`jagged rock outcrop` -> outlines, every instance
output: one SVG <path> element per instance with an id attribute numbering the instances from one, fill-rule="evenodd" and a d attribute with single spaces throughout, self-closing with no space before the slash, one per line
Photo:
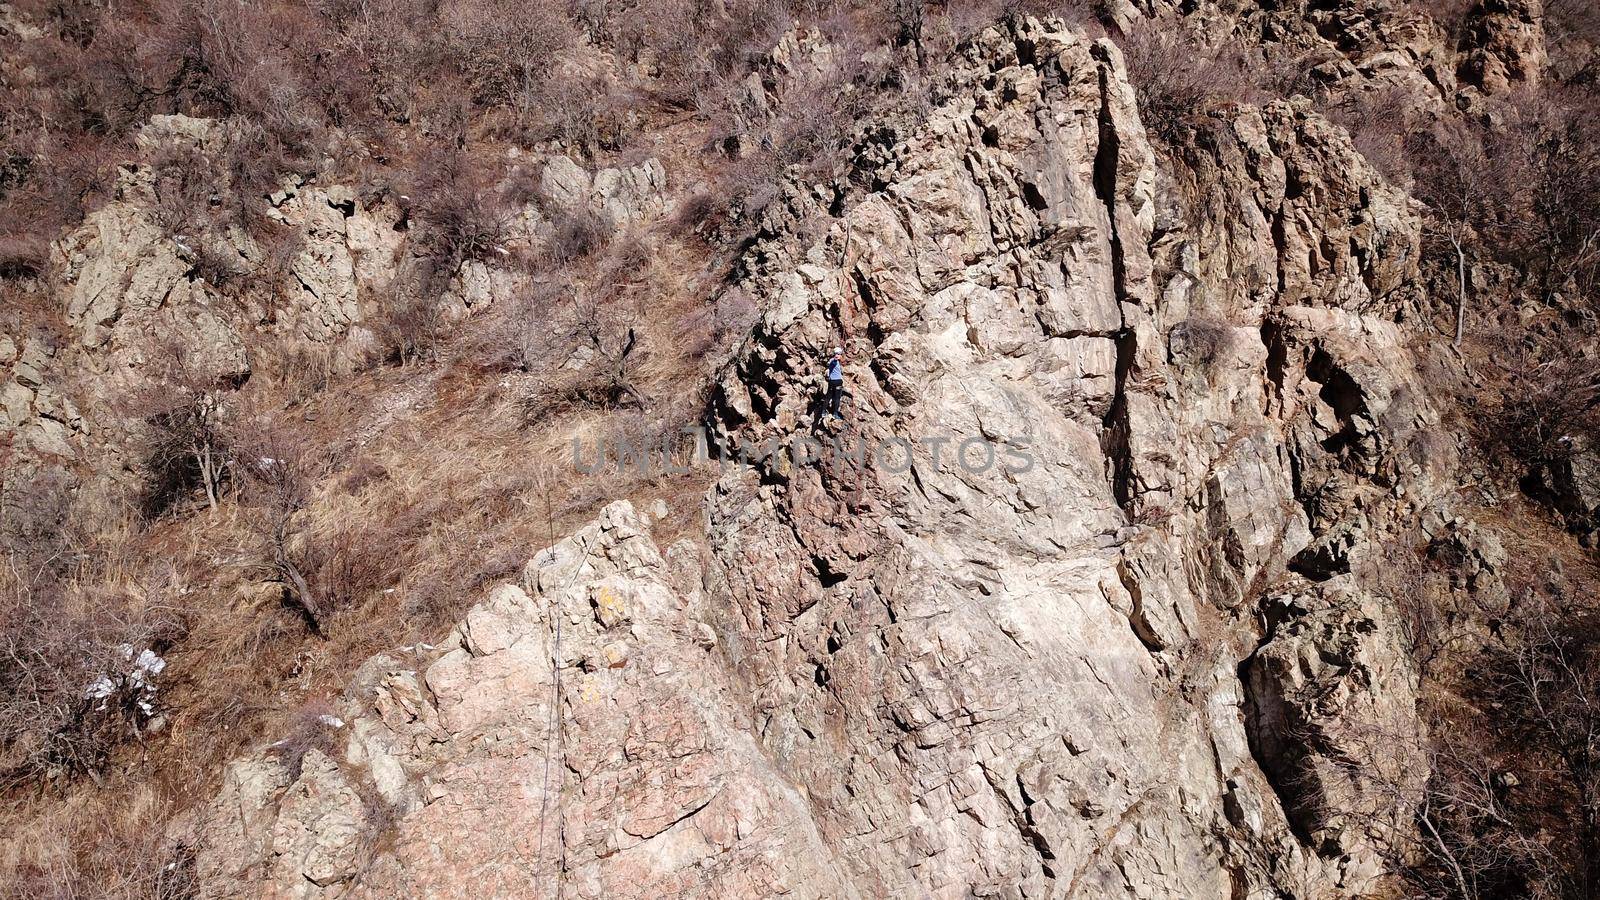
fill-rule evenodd
<path id="1" fill-rule="evenodd" d="M 365 253 L 382 260 L 376 267 L 370 259 L 362 272 L 390 269 L 400 238 L 393 227 L 393 212 L 365 210 L 349 188 L 309 186 L 294 178 L 270 196 L 272 218 L 292 229 L 300 247 L 287 268 L 294 285 L 281 309 L 272 297 L 251 297 L 239 312 L 225 311 L 218 289 L 199 269 L 202 255 L 221 257 L 241 272 L 267 273 L 266 249 L 237 227 L 220 236 L 178 230 L 182 223 L 164 222 L 153 162 L 163 154 L 193 153 L 196 160 L 215 156 L 231 137 L 215 122 L 183 116 L 155 116 L 137 138 L 142 159 L 120 170 L 114 201 L 88 215 L 84 223 L 59 243 L 53 267 L 68 294 L 66 318 L 86 348 L 100 350 L 93 358 L 136 352 L 153 328 L 149 317 L 201 309 L 208 312 L 192 331 L 177 335 L 187 346 L 239 359 L 240 331 L 283 313 L 287 327 L 309 341 L 329 341 L 360 319 L 356 257 Z"/>
<path id="2" fill-rule="evenodd" d="M 914 447 L 909 464 L 860 464 L 846 452 L 723 479 L 712 501 L 712 544 L 732 607 L 722 624 L 770 750 L 808 791 L 824 832 L 857 882 L 873 893 L 1192 896 L 1359 892 L 1380 869 L 1356 825 L 1327 824 L 1315 845 L 1293 835 L 1295 763 L 1256 755 L 1297 740 L 1284 718 L 1245 716 L 1270 691 L 1301 691 L 1265 660 L 1281 652 L 1259 621 L 1279 593 L 1362 592 L 1338 576 L 1398 503 L 1428 503 L 1454 446 L 1418 448 L 1436 422 L 1396 321 L 1415 309 L 1419 223 L 1414 209 L 1350 149 L 1347 137 L 1297 103 L 1241 110 L 1198 134 L 1184 184 L 1174 182 L 1144 139 L 1115 48 L 1027 22 L 984 36 L 951 81 L 977 87 L 941 106 L 872 173 L 875 189 L 770 287 L 777 300 L 738 366 L 724 382 L 715 416 L 729 455 L 757 456 L 806 432 L 816 391 L 806 376 L 835 342 L 851 348 L 854 408 L 839 440 Z M 1391 668 L 1380 680 L 1332 672 L 1310 675 L 1358 695 L 1327 727 L 1346 734 L 1413 720 L 1405 661 L 1389 652 L 1393 625 L 1371 601 L 1350 601 L 1311 640 L 1350 640 Z M 1027 447 L 1033 464 L 972 470 L 954 454 L 963 438 Z M 1416 768 L 1385 772 L 1399 797 L 1416 787 Z M 1347 788 L 1322 791 L 1336 806 L 1364 793 L 1358 774 Z"/>
<path id="3" fill-rule="evenodd" d="M 202 821 L 199 869 L 207 896 L 555 896 L 559 889 L 577 897 L 758 896 L 838 897 L 851 895 L 810 817 L 802 795 L 763 754 L 724 668 L 713 662 L 717 638 L 704 623 L 697 553 L 683 545 L 661 552 L 650 537 L 650 522 L 619 501 L 591 524 L 529 562 L 522 588 L 506 584 L 475 608 L 439 647 L 372 658 L 357 676 L 339 716 L 315 724 L 333 733 L 323 748 L 278 746 L 229 767 L 222 793 Z"/>
<path id="4" fill-rule="evenodd" d="M 1424 777 L 1416 750 L 1425 744 L 1411 699 L 1417 691 L 1408 656 L 1393 625 L 1393 614 L 1371 595 L 1350 587 L 1349 576 L 1341 576 L 1323 588 L 1305 595 L 1272 597 L 1261 608 L 1269 623 L 1267 639 L 1244 666 L 1247 724 L 1255 753 L 1278 790 L 1283 808 L 1301 840 L 1320 852 L 1337 854 L 1370 828 L 1380 841 L 1405 808 L 1394 803 L 1393 788 L 1416 790 Z M 1364 878 L 1376 875 L 1369 863 Z"/>
<path id="5" fill-rule="evenodd" d="M 1472 9 L 1465 24 L 1464 49 L 1466 53 L 1461 65 L 1461 77 L 1490 95 L 1503 94 L 1517 86 L 1533 86 L 1539 82 L 1548 63 L 1543 30 L 1543 6 L 1540 0 L 1481 0 Z"/>
<path id="6" fill-rule="evenodd" d="M 362 348 L 345 340 L 354 324 L 373 315 L 404 235 L 394 227 L 399 213 L 385 204 L 369 209 L 347 187 L 311 185 L 292 177 L 269 197 L 269 213 L 284 229 L 281 239 L 288 254 L 277 280 L 271 252 L 242 228 L 207 225 L 204 209 L 188 209 L 185 202 L 218 205 L 223 199 L 164 195 L 159 172 L 175 158 L 187 166 L 214 159 L 235 136 L 217 122 L 178 115 L 153 117 L 137 137 L 137 158 L 119 169 L 113 197 L 54 245 L 50 276 L 64 298 L 65 341 L 25 335 L 11 354 L 0 346 L 0 365 L 11 363 L 11 376 L 4 388 L 0 436 L 27 464 L 89 458 L 101 472 L 116 473 L 133 464 L 121 458 L 139 424 L 120 406 L 180 368 L 194 384 L 238 385 L 251 375 L 249 346 L 271 336 L 327 348 L 339 365 L 349 366 Z M 260 288 L 225 290 L 222 281 L 242 280 Z"/>
<path id="7" fill-rule="evenodd" d="M 1143 17 L 1161 25 L 1178 22 L 1194 27 L 1208 40 L 1222 46 L 1238 46 L 1247 54 L 1260 53 L 1268 70 L 1259 73 L 1286 93 L 1330 92 L 1336 102 L 1360 111 L 1397 106 L 1428 115 L 1441 115 L 1453 105 L 1457 88 L 1458 53 L 1445 26 L 1411 4 L 1389 0 L 1359 0 L 1339 3 L 1293 2 L 1267 4 L 1184 0 L 1116 0 L 1108 4 L 1114 23 L 1128 31 L 1150 26 L 1137 20 Z"/>
<path id="8" fill-rule="evenodd" d="M 193 197 L 163 181 L 188 166 L 220 166 L 231 141 L 248 140 L 223 123 L 181 115 L 156 115 L 137 134 L 134 157 L 118 169 L 113 198 L 53 245 L 50 278 L 64 299 L 65 342 L 31 334 L 4 337 L 0 353 L 0 449 L 16 450 L 16 469 L 81 462 L 122 479 L 139 466 L 126 452 L 137 443 L 139 425 L 126 402 L 181 369 L 187 382 L 214 387 L 221 397 L 251 376 L 251 353 L 268 343 L 307 352 L 338 372 L 352 372 L 382 352 L 375 330 L 412 290 L 418 271 L 432 264 L 412 239 L 411 197 L 364 197 L 347 184 L 327 183 L 312 174 L 288 174 L 264 198 L 263 212 L 276 229 L 270 241 L 234 224 L 220 227 L 207 212 L 225 201 L 221 193 Z M 590 215 L 607 230 L 625 230 L 659 217 L 667 205 L 667 171 L 654 157 L 629 167 L 585 171 L 563 155 L 537 161 L 542 195 L 509 220 L 493 258 L 543 251 L 559 238 L 559 214 Z M 527 293 L 528 273 L 474 257 L 443 275 L 437 302 L 442 316 L 458 318 Z"/>
<path id="9" fill-rule="evenodd" d="M 651 158 L 637 165 L 620 168 L 603 168 L 592 174 L 580 167 L 567 156 L 554 156 L 546 164 L 541 176 L 540 187 L 545 196 L 558 210 L 586 210 L 602 221 L 606 227 L 619 230 L 645 221 L 659 214 L 665 206 L 666 172 L 659 160 Z"/>
<path id="10" fill-rule="evenodd" d="M 525 589 L 501 588 L 432 653 L 373 659 L 355 681 L 334 740 L 291 765 L 270 753 L 237 763 L 202 826 L 201 874 L 208 893 L 532 893 L 562 882 L 577 895 L 680 896 L 1337 897 L 1377 889 L 1385 824 L 1400 822 L 1427 769 L 1387 735 L 1416 733 L 1415 682 L 1394 618 L 1359 563 L 1407 520 L 1448 521 L 1456 442 L 1429 401 L 1424 373 L 1435 360 L 1411 323 L 1420 318 L 1417 210 L 1303 103 L 1280 102 L 1212 117 L 1170 163 L 1147 142 L 1117 48 L 1051 24 L 1018 18 L 966 46 L 927 120 L 904 133 L 880 129 L 838 201 L 820 242 L 780 230 L 765 237 L 745 290 L 766 298 L 764 318 L 723 376 L 707 416 L 728 467 L 707 498 L 707 546 L 656 550 L 637 516 L 622 504 L 530 564 Z M 843 423 L 819 420 L 816 372 L 833 345 L 845 345 L 851 400 Z"/>
<path id="11" fill-rule="evenodd" d="M 22 335 L 20 341 L 0 335 L 0 371 L 6 375 L 0 383 L 0 438 L 10 437 L 37 458 L 70 460 L 78 455 L 74 445 L 85 430 L 84 419 L 71 399 L 54 387 L 59 375 L 58 348 L 48 334 Z"/>
<path id="12" fill-rule="evenodd" d="M 1498 115 L 1482 100 L 1539 84 L 1549 63 L 1542 0 L 1479 0 L 1455 10 L 1441 5 L 1429 8 L 1393 0 L 1358 0 L 1338 3 L 1290 2 L 1269 4 L 1220 2 L 1212 0 L 1112 0 L 1104 5 L 1106 21 L 1126 31 L 1184 23 L 1210 43 L 1240 45 L 1246 54 L 1260 54 L 1267 69 L 1258 75 L 1286 93 L 1322 93 L 1332 106 L 1343 107 L 1357 117 L 1411 114 L 1424 120 L 1448 117 L 1458 111 L 1491 117 Z"/>

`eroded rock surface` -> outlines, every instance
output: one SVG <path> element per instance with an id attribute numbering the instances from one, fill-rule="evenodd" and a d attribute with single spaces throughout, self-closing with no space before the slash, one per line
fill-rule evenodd
<path id="1" fill-rule="evenodd" d="M 716 639 L 694 615 L 702 604 L 696 555 L 682 547 L 663 555 L 651 539 L 649 522 L 621 501 L 607 508 L 595 522 L 532 560 L 522 587 L 506 585 L 473 610 L 439 647 L 411 656 L 375 656 L 358 675 L 326 751 L 312 748 L 295 762 L 284 745 L 230 766 L 222 795 L 206 814 L 200 869 L 208 894 L 289 897 L 360 896 L 554 896 L 560 879 L 568 895 L 585 897 L 762 896 L 832 897 L 849 895 L 798 791 L 763 753 L 716 653 Z"/>
<path id="2" fill-rule="evenodd" d="M 1374 511 L 1431 499 L 1454 444 L 1417 449 L 1436 422 L 1397 321 L 1414 305 L 1419 222 L 1403 193 L 1382 183 L 1338 130 L 1297 104 L 1282 102 L 1217 121 L 1190 145 L 1192 184 L 1173 184 L 1144 137 L 1114 46 L 1026 22 L 980 41 L 953 81 L 979 87 L 944 104 L 870 174 L 878 186 L 771 285 L 777 301 L 719 396 L 717 416 L 728 455 L 758 456 L 810 429 L 816 385 L 807 378 L 834 343 L 849 347 L 853 406 L 847 423 L 824 432 L 847 450 L 798 468 L 777 459 L 760 473 L 725 476 L 712 500 L 712 546 L 731 606 L 720 623 L 769 750 L 808 792 L 825 836 L 857 883 L 878 895 L 1197 896 L 1358 893 L 1379 870 L 1358 825 L 1335 818 L 1300 826 L 1302 771 L 1320 771 L 1316 747 L 1291 761 L 1281 748 L 1301 744 L 1300 721 L 1245 712 L 1299 702 L 1308 677 L 1356 696 L 1325 724 L 1338 735 L 1415 723 L 1405 660 L 1390 652 L 1393 623 L 1341 575 L 1374 532 Z M 1261 621 L 1283 591 L 1315 597 L 1332 621 L 1296 640 L 1386 660 L 1382 679 L 1338 671 L 1298 674 L 1267 662 L 1293 650 Z M 956 456 L 965 438 L 1026 448 L 1032 465 L 964 466 Z M 909 467 L 851 459 L 850 442 L 915 447 Z M 1357 777 L 1319 794 L 1345 809 L 1367 792 Z"/>
<path id="3" fill-rule="evenodd" d="M 299 354 L 334 372 L 352 372 L 382 355 L 378 333 L 427 265 L 428 248 L 414 239 L 410 196 L 363 196 L 348 184 L 328 183 L 313 174 L 288 174 L 262 198 L 273 246 L 239 226 L 211 223 L 208 208 L 228 201 L 222 192 L 192 198 L 162 179 L 186 166 L 223 165 L 230 142 L 250 139 L 220 122 L 181 115 L 156 115 L 139 131 L 131 158 L 118 168 L 113 196 L 52 247 L 51 287 L 62 295 L 66 340 L 57 342 L 19 334 L 0 337 L 0 450 L 16 450 L 17 469 L 82 462 L 127 483 L 141 463 L 130 455 L 142 426 L 128 410 L 129 399 L 162 387 L 178 368 L 188 383 L 214 391 L 218 406 L 251 375 L 251 354 Z M 623 231 L 661 217 L 667 205 L 667 172 L 654 157 L 633 166 L 586 171 L 563 155 L 529 162 L 541 171 L 540 196 L 506 224 L 503 242 L 487 250 L 492 260 L 468 259 L 440 279 L 440 314 L 451 320 L 528 294 L 528 274 L 493 262 L 518 252 L 542 252 L 560 237 L 561 217 L 587 216 L 601 232 Z"/>
<path id="4" fill-rule="evenodd" d="M 925 122 L 864 147 L 853 189 L 816 243 L 775 227 L 743 288 L 765 298 L 765 317 L 721 381 L 708 416 L 730 466 L 707 497 L 708 547 L 655 548 L 640 517 L 624 504 L 530 563 L 524 588 L 502 587 L 433 652 L 372 660 L 356 680 L 329 751 L 266 754 L 235 764 L 205 823 L 201 873 L 209 893 L 523 895 L 563 888 L 579 896 L 1338 897 L 1374 890 L 1382 867 L 1372 845 L 1378 803 L 1406 803 L 1425 769 L 1391 741 L 1383 765 L 1362 765 L 1377 736 L 1416 733 L 1415 682 L 1391 612 L 1358 572 L 1364 554 L 1405 520 L 1454 521 L 1449 499 L 1457 443 L 1429 401 L 1423 372 L 1437 364 L 1409 330 L 1420 309 L 1417 210 L 1353 151 L 1345 134 L 1294 102 L 1213 117 L 1171 164 L 1148 143 L 1115 46 L 1022 18 L 970 44 Z M 851 400 L 843 423 L 817 422 L 818 372 L 831 346 L 845 345 Z M 804 437 L 824 447 L 803 460 L 786 451 Z"/>

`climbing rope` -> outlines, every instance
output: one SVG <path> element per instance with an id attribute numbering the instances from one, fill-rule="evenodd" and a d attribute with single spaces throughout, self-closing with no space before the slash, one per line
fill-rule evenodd
<path id="1" fill-rule="evenodd" d="M 556 793 L 556 806 L 558 849 L 555 898 L 559 900 L 564 896 L 565 876 L 567 865 L 567 840 L 565 834 L 564 799 L 565 776 L 564 771 L 564 717 L 561 713 L 561 671 L 562 625 L 560 611 L 553 601 L 547 604 L 547 633 L 551 638 L 550 664 L 552 680 L 551 699 L 544 753 L 540 821 L 536 853 L 542 854 L 550 793 L 550 771 L 552 751 L 560 755 L 560 779 Z M 551 597 L 563 596 L 575 581 L 588 557 L 586 550 L 563 585 Z M 547 552 L 553 551 L 556 545 L 553 541 Z"/>

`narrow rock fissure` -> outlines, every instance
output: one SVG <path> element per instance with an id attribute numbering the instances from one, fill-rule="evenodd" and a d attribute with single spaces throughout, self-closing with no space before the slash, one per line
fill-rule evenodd
<path id="1" fill-rule="evenodd" d="M 1107 69 L 1101 68 L 1101 107 L 1099 117 L 1099 140 L 1093 165 L 1095 190 L 1106 210 L 1108 226 L 1114 293 L 1122 325 L 1115 338 L 1116 363 L 1112 401 L 1104 419 L 1101 438 L 1102 448 L 1109 463 L 1113 494 L 1125 513 L 1132 514 L 1132 467 L 1127 399 L 1128 383 L 1137 346 L 1135 337 L 1128 327 L 1122 305 L 1126 301 L 1125 264 L 1117 222 L 1116 175 L 1120 145 L 1110 110 L 1110 86 L 1106 83 Z"/>

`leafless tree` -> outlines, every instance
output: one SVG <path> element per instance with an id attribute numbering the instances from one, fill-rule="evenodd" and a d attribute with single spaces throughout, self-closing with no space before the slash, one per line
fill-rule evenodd
<path id="1" fill-rule="evenodd" d="M 1533 760 L 1544 754 L 1557 764 L 1543 775 L 1557 811 L 1566 821 L 1568 832 L 1560 837 L 1569 858 L 1565 875 L 1577 896 L 1592 897 L 1600 890 L 1600 619 L 1565 608 L 1555 598 L 1536 593 L 1524 602 L 1515 616 L 1516 634 L 1492 672 L 1491 687 L 1504 719 L 1502 726 Z"/>
<path id="2" fill-rule="evenodd" d="M 228 467 L 229 451 L 223 423 L 225 400 L 232 386 L 213 361 L 202 358 L 184 342 L 175 338 L 158 343 L 151 354 L 151 378 L 121 401 L 128 418 L 144 423 L 143 453 L 150 480 L 144 502 L 146 515 L 159 515 L 196 487 L 201 488 L 208 506 L 214 511 Z"/>
<path id="3" fill-rule="evenodd" d="M 1507 896 L 1542 896 L 1531 888 L 1560 868 L 1549 847 L 1538 838 L 1538 827 L 1509 795 L 1518 781 L 1491 756 L 1488 736 L 1462 723 L 1440 724 L 1426 731 L 1407 723 L 1380 722 L 1363 725 L 1342 724 L 1340 753 L 1326 755 L 1323 762 L 1343 772 L 1362 787 L 1361 835 L 1408 897 L 1444 900 L 1479 900 Z M 1413 764 L 1396 765 L 1402 756 Z"/>
<path id="4" fill-rule="evenodd" d="M 1481 138 L 1467 128 L 1449 128 L 1413 142 L 1411 155 L 1416 165 L 1416 195 L 1429 209 L 1428 236 L 1453 256 L 1456 293 L 1453 345 L 1459 347 L 1463 339 L 1470 287 L 1468 283 L 1469 260 L 1480 239 L 1481 230 L 1493 220 L 1491 180 L 1502 176 L 1485 151 Z"/>
<path id="5" fill-rule="evenodd" d="M 911 47 L 915 54 L 919 70 L 926 68 L 927 60 L 923 37 L 925 18 L 925 0 L 893 0 L 891 10 L 897 32 L 896 41 L 899 45 Z"/>
<path id="6" fill-rule="evenodd" d="M 1542 273 L 1546 294 L 1571 292 L 1593 306 L 1595 289 L 1600 288 L 1600 127 L 1593 114 L 1596 98 L 1592 87 L 1546 91 L 1521 130 L 1519 145 L 1526 159 L 1527 230 L 1524 255 L 1534 271 Z"/>
<path id="7" fill-rule="evenodd" d="M 1433 721 L 1425 734 L 1375 728 L 1366 740 L 1345 740 L 1343 755 L 1331 761 L 1363 780 L 1375 802 L 1368 835 L 1409 896 L 1430 898 L 1593 897 L 1600 880 L 1600 624 L 1557 593 L 1529 592 L 1502 625 L 1500 642 L 1464 657 L 1463 680 L 1451 692 L 1423 704 Z M 1415 791 L 1412 771 L 1385 765 L 1399 745 L 1412 747 L 1426 758 L 1426 783 Z"/>
<path id="8" fill-rule="evenodd" d="M 326 636 L 328 610 L 308 577 L 305 542 L 309 537 L 305 513 L 314 497 L 315 488 L 327 468 L 325 457 L 309 448 L 307 438 L 269 416 L 258 413 L 245 418 L 233 428 L 239 470 L 243 483 L 244 519 L 261 544 L 267 567 L 284 582 L 292 599 L 315 634 Z"/>

